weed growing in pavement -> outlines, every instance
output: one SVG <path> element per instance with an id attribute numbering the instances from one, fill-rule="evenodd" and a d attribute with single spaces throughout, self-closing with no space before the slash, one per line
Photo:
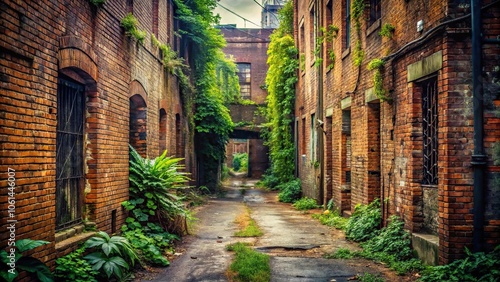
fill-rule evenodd
<path id="1" fill-rule="evenodd" d="M 308 198 L 307 196 L 296 201 L 293 205 L 295 208 L 296 209 L 300 211 L 311 210 L 319 207 L 315 199 Z"/>
<path id="2" fill-rule="evenodd" d="M 341 216 L 339 211 L 337 210 L 332 211 L 328 210 L 326 210 L 321 214 L 313 214 L 312 217 L 319 220 L 321 224 L 329 226 L 335 227 L 336 229 L 345 230 L 348 220 L 348 218 L 345 218 Z"/>
<path id="3" fill-rule="evenodd" d="M 330 259 L 351 259 L 355 257 L 356 256 L 356 252 L 354 252 L 348 249 L 344 248 L 339 248 L 336 252 L 329 254 L 324 255 L 325 258 Z"/>
<path id="4" fill-rule="evenodd" d="M 245 212 L 238 216 L 235 221 L 239 225 L 240 229 L 240 231 L 235 232 L 234 236 L 239 237 L 259 237 L 263 235 L 263 233 L 258 226 L 255 221 L 251 218 L 250 213 L 251 215 L 251 210 L 247 207 Z"/>
<path id="5" fill-rule="evenodd" d="M 241 281 L 264 282 L 270 281 L 271 274 L 270 263 L 270 258 L 268 255 L 257 252 L 244 243 L 239 242 L 226 246 L 226 250 L 235 252 L 236 254 L 234 260 L 226 273 L 230 281 Z"/>

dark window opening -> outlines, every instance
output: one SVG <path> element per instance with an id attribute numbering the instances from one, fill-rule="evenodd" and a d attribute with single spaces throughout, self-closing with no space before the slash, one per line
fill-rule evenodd
<path id="1" fill-rule="evenodd" d="M 370 0 L 370 24 L 372 24 L 376 21 L 381 18 L 381 0 Z"/>
<path id="2" fill-rule="evenodd" d="M 56 163 L 56 230 L 60 230 L 67 227 L 80 223 L 82 214 L 84 179 L 84 144 L 85 90 L 84 85 L 78 83 L 68 78 L 60 77 L 58 81 L 57 106 Z"/>

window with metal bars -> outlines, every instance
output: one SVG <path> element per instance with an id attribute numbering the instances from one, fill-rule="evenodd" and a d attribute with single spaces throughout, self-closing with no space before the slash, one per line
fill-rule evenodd
<path id="1" fill-rule="evenodd" d="M 420 84 L 422 91 L 422 115 L 423 137 L 423 184 L 428 185 L 438 185 L 438 107 L 437 98 L 438 94 L 437 85 L 437 78 L 435 77 L 424 81 Z"/>
<path id="2" fill-rule="evenodd" d="M 56 231 L 81 222 L 83 199 L 84 173 L 84 126 L 85 94 L 84 86 L 68 78 L 64 78 L 60 77 L 58 81 L 57 106 L 56 165 Z"/>

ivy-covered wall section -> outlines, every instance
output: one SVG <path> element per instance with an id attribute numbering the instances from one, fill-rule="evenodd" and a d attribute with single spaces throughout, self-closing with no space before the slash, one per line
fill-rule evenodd
<path id="1" fill-rule="evenodd" d="M 269 147 L 270 153 L 271 169 L 265 180 L 265 184 L 272 187 L 277 186 L 283 194 L 290 195 L 279 199 L 288 202 L 293 201 L 300 196 L 300 185 L 288 185 L 286 184 L 294 180 L 294 161 L 293 163 L 295 149 L 292 130 L 294 105 L 295 99 L 295 84 L 297 81 L 297 71 L 299 62 L 297 58 L 298 54 L 293 37 L 293 2 L 289 1 L 280 12 L 280 27 L 273 32 L 268 52 L 268 61 L 269 69 L 266 79 L 266 83 L 268 87 L 267 108 L 268 133 L 266 137 L 266 143 Z"/>
<path id="2" fill-rule="evenodd" d="M 191 1 L 175 0 L 177 7 L 176 15 L 180 22 L 180 32 L 190 53 L 189 62 L 192 69 L 192 81 L 195 89 L 193 99 L 195 112 L 193 116 L 195 131 L 195 149 L 197 153 L 198 165 L 198 183 L 209 188 L 213 193 L 217 188 L 220 177 L 220 168 L 225 156 L 225 146 L 234 127 L 228 110 L 224 104 L 225 99 L 217 81 L 217 67 L 220 62 L 225 60 L 222 49 L 225 45 L 225 41 L 219 30 L 215 29 L 212 25 L 218 22 L 218 16 L 213 16 L 212 11 L 216 4 L 216 0 L 195 0 Z M 224 91 L 229 94 L 232 91 Z"/>

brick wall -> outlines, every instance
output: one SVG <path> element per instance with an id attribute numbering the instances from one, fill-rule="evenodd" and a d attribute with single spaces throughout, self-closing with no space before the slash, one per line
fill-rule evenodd
<path id="1" fill-rule="evenodd" d="M 139 19 L 139 28 L 149 33 L 143 46 L 126 36 L 119 23 L 128 11 L 125 1 L 109 0 L 101 7 L 96 7 L 84 0 L 70 2 L 53 0 L 47 1 L 3 2 L 1 18 L 4 27 L 0 36 L 1 93 L 0 98 L 0 151 L 1 187 L 7 187 L 7 171 L 9 167 L 16 171 L 16 239 L 30 238 L 51 241 L 49 245 L 39 248 L 35 256 L 52 265 L 56 257 L 68 253 L 82 237 L 70 235 L 81 232 L 81 227 L 74 226 L 61 232 L 55 233 L 56 145 L 57 106 L 57 77 L 63 75 L 85 86 L 86 102 L 83 106 L 85 110 L 84 149 L 84 221 L 94 221 L 98 229 L 108 232 L 117 231 L 127 217 L 121 203 L 128 198 L 128 145 L 130 140 L 129 127 L 130 118 L 138 108 L 131 109 L 136 98 L 140 97 L 143 101 L 141 117 L 134 120 L 143 123 L 138 132 L 132 134 L 132 139 L 137 138 L 148 157 L 156 157 L 161 147 L 175 153 L 178 146 L 181 156 L 186 156 L 184 149 L 192 146 L 187 138 L 188 134 L 176 79 L 163 71 L 158 50 L 152 46 L 150 38 L 154 26 L 158 23 L 158 38 L 165 43 L 172 38 L 172 2 L 160 1 L 158 8 L 158 19 L 153 20 L 154 8 L 152 1 L 136 1 L 133 8 L 134 14 Z M 2 228 L 6 229 L 7 208 L 1 208 Z M 0 207 L 7 207 L 7 193 L 0 194 Z M 1 232 L 0 245 L 5 247 L 9 233 Z M 160 129 L 160 109 L 164 113 Z M 183 127 L 176 131 L 176 114 L 179 118 L 177 128 Z M 188 168 L 194 166 L 190 161 Z"/>
<path id="2" fill-rule="evenodd" d="M 327 1 L 312 2 L 296 1 L 295 21 L 296 43 L 305 58 L 304 68 L 300 71 L 297 85 L 296 110 L 299 154 L 306 154 L 306 158 L 299 158 L 297 165 L 305 194 L 315 196 L 320 194 L 316 188 L 314 168 L 308 164 L 311 145 L 310 120 L 312 113 L 325 112 L 332 122 L 331 129 L 327 127 L 326 140 L 333 144 L 325 144 L 325 172 L 324 195 L 331 194 L 336 207 L 342 211 L 351 212 L 356 204 L 369 202 L 381 197 L 384 219 L 393 214 L 401 216 L 405 222 L 405 227 L 412 232 L 428 232 L 438 234 L 440 263 L 445 263 L 461 257 L 465 246 L 472 247 L 473 171 L 470 163 L 473 150 L 473 121 L 471 83 L 471 56 L 470 27 L 467 21 L 455 22 L 441 28 L 440 23 L 446 19 L 461 16 L 469 12 L 445 1 L 416 2 L 412 1 L 381 1 L 382 18 L 369 26 L 369 2 L 361 19 L 361 42 L 365 57 L 359 69 L 353 63 L 354 49 L 357 39 L 355 27 L 351 26 L 350 48 L 345 40 L 345 1 L 332 1 L 332 24 L 340 28 L 338 36 L 333 42 L 323 45 L 323 58 L 329 48 L 336 54 L 334 69 L 328 69 L 326 63 L 322 64 L 323 78 L 318 80 L 317 68 L 313 66 L 309 55 L 313 47 L 310 39 L 312 32 L 310 15 L 320 13 L 322 27 L 328 18 L 325 14 Z M 498 191 L 498 163 L 493 162 L 493 145 L 498 142 L 498 98 L 497 69 L 500 50 L 493 44 L 483 44 L 485 101 L 489 102 L 485 115 L 485 145 L 489 160 L 487 170 L 485 240 L 487 249 L 499 243 L 498 206 L 494 196 Z M 425 78 L 436 77 L 438 133 L 437 185 L 422 185 L 424 176 L 423 115 L 422 104 Z M 392 101 L 381 101 L 374 94 L 373 71 L 367 70 L 368 61 L 388 55 L 389 59 L 382 70 L 383 85 Z M 493 5 L 483 12 L 483 26 L 486 36 L 492 38 L 499 34 L 498 5 Z M 392 38 L 381 37 L 378 33 L 386 22 L 396 27 Z M 415 31 L 419 19 L 425 23 L 422 33 Z M 318 83 L 323 83 L 323 94 L 317 95 Z M 431 29 L 435 30 L 432 36 L 420 38 Z M 322 112 L 317 108 L 320 96 L 323 104 Z M 324 115 L 317 119 L 326 120 Z M 405 45 L 414 40 L 415 44 Z M 350 119 L 350 127 L 345 123 Z"/>

